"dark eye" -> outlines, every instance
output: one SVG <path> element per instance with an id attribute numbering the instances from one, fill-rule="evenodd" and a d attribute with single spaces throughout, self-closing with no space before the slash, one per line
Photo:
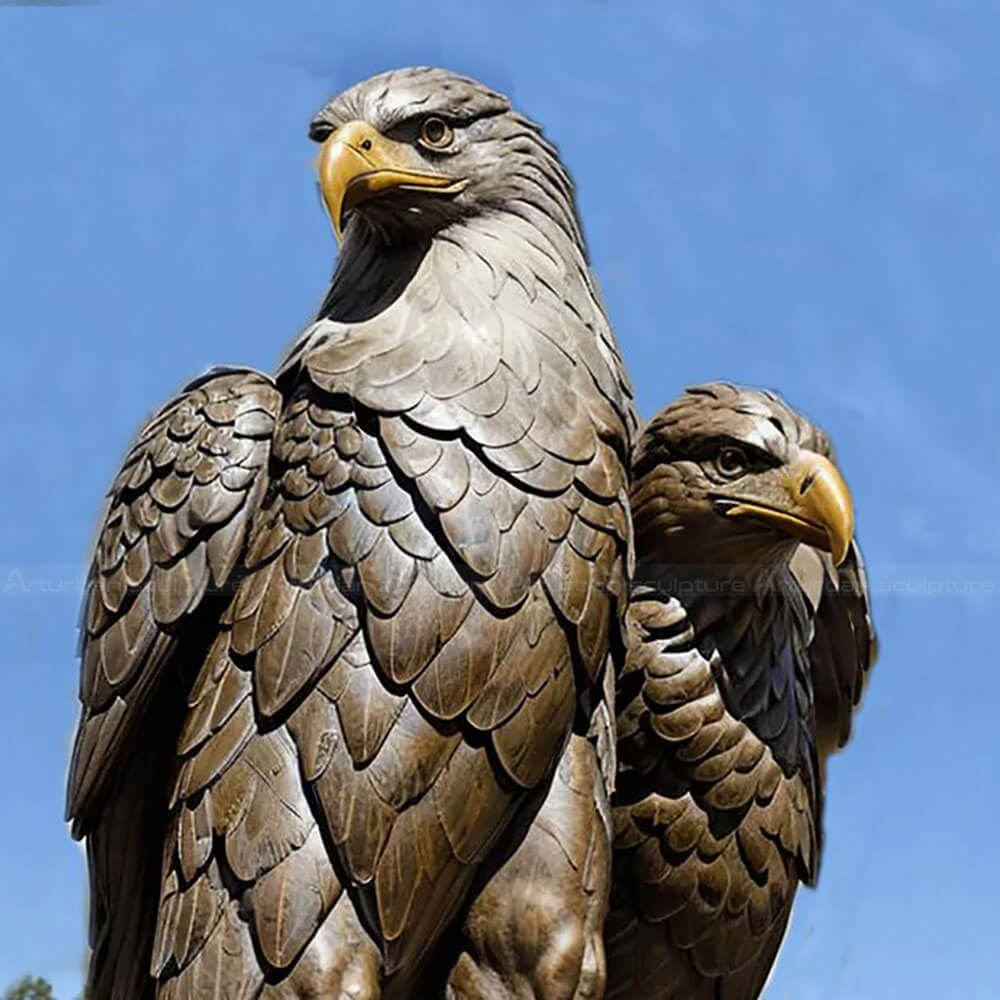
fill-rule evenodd
<path id="1" fill-rule="evenodd" d="M 453 142 L 454 134 L 452 128 L 440 117 L 432 116 L 425 119 L 422 124 L 419 139 L 421 144 L 432 149 L 439 150 L 447 148 Z"/>
<path id="2" fill-rule="evenodd" d="M 732 446 L 724 446 L 719 452 L 716 458 L 716 465 L 720 473 L 727 477 L 734 478 L 744 473 L 748 467 L 748 458 L 742 449 Z"/>
<path id="3" fill-rule="evenodd" d="M 317 119 L 310 124 L 309 131 L 309 137 L 313 142 L 322 143 L 335 131 L 335 126 L 329 122 L 323 119 Z"/>

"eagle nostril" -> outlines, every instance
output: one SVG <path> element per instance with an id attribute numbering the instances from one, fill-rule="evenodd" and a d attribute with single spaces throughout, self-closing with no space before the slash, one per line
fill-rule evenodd
<path id="1" fill-rule="evenodd" d="M 808 474 L 803 480 L 799 488 L 799 494 L 804 495 L 816 479 L 816 472 L 814 471 Z"/>
<path id="2" fill-rule="evenodd" d="M 371 139 L 364 139 L 361 144 L 361 148 L 366 151 L 370 150 L 372 147 L 372 143 Z"/>

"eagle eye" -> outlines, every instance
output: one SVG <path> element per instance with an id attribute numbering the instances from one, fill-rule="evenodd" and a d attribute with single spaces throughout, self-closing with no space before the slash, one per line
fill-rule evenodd
<path id="1" fill-rule="evenodd" d="M 741 448 L 727 445 L 720 449 L 716 458 L 715 463 L 718 470 L 722 475 L 728 478 L 735 478 L 745 473 L 749 465 L 747 455 Z"/>
<path id="2" fill-rule="evenodd" d="M 436 116 L 429 116 L 422 123 L 419 138 L 420 145 L 433 150 L 442 150 L 450 146 L 454 138 L 454 132 L 450 125 L 441 118 Z"/>

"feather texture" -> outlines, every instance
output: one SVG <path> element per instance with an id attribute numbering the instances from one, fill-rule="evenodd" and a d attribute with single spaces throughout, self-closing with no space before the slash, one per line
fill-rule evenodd
<path id="1" fill-rule="evenodd" d="M 167 673 L 178 688 L 176 742 L 161 733 L 162 806 L 146 847 L 161 877 L 159 906 L 147 899 L 143 919 L 157 931 L 135 963 L 147 963 L 158 997 L 359 995 L 412 977 L 510 838 L 523 838 L 558 769 L 575 722 L 585 733 L 610 692 L 605 676 L 611 634 L 624 615 L 630 538 L 625 461 L 635 423 L 627 379 L 587 268 L 568 181 L 551 147 L 498 96 L 473 82 L 422 69 L 369 81 L 330 104 L 322 124 L 360 115 L 387 130 L 430 100 L 481 116 L 482 164 L 504 167 L 486 175 L 488 204 L 434 231 L 385 242 L 387 231 L 423 220 L 389 198 L 373 200 L 365 220 L 353 216 L 324 313 L 299 339 L 275 378 L 225 375 L 193 387 L 150 424 L 119 475 L 91 574 L 83 659 L 83 716 L 71 778 L 70 811 L 83 835 L 108 811 L 108 786 L 123 758 L 147 738 L 140 724 L 150 704 L 160 708 Z M 569 802 L 588 802 L 586 816 L 552 818 L 548 838 L 586 876 L 589 917 L 603 912 L 605 884 L 583 859 L 608 829 L 593 819 L 611 749 L 603 739 L 599 770 L 590 742 Z M 96 952 L 92 966 L 113 985 L 96 1000 L 130 995 Z M 235 379 L 235 403 L 215 390 Z M 187 644 L 197 618 L 199 645 Z"/>
<path id="2" fill-rule="evenodd" d="M 845 743 L 875 649 L 863 564 L 855 541 L 839 569 L 828 554 L 775 532 L 767 523 L 746 529 L 725 519 L 712 504 L 730 495 L 774 505 L 791 504 L 784 467 L 802 453 L 830 455 L 826 437 L 772 393 L 717 384 L 693 388 L 651 420 L 637 449 L 631 495 L 637 538 L 637 569 L 629 606 L 626 663 L 618 679 L 617 733 L 618 777 L 614 803 L 614 886 L 606 929 L 610 996 L 654 1000 L 752 1000 L 761 993 L 787 927 L 798 883 L 815 884 L 821 858 L 824 764 L 827 754 Z M 727 478 L 717 464 L 713 441 L 758 456 Z"/>

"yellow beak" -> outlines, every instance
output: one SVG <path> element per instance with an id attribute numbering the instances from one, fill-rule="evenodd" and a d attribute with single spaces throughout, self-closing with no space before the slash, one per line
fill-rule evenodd
<path id="1" fill-rule="evenodd" d="M 835 466 L 826 458 L 812 451 L 804 451 L 785 469 L 788 504 L 780 509 L 749 501 L 742 501 L 727 509 L 726 516 L 749 516 L 766 522 L 778 530 L 831 553 L 836 564 L 840 564 L 847 555 L 854 532 L 853 502 L 849 489 Z"/>
<path id="2" fill-rule="evenodd" d="M 434 189 L 443 194 L 458 193 L 464 186 L 464 181 L 423 169 L 417 153 L 410 145 L 387 138 L 366 122 L 352 121 L 338 128 L 323 144 L 318 163 L 320 189 L 339 244 L 342 237 L 344 215 L 356 205 L 391 189 Z"/>

